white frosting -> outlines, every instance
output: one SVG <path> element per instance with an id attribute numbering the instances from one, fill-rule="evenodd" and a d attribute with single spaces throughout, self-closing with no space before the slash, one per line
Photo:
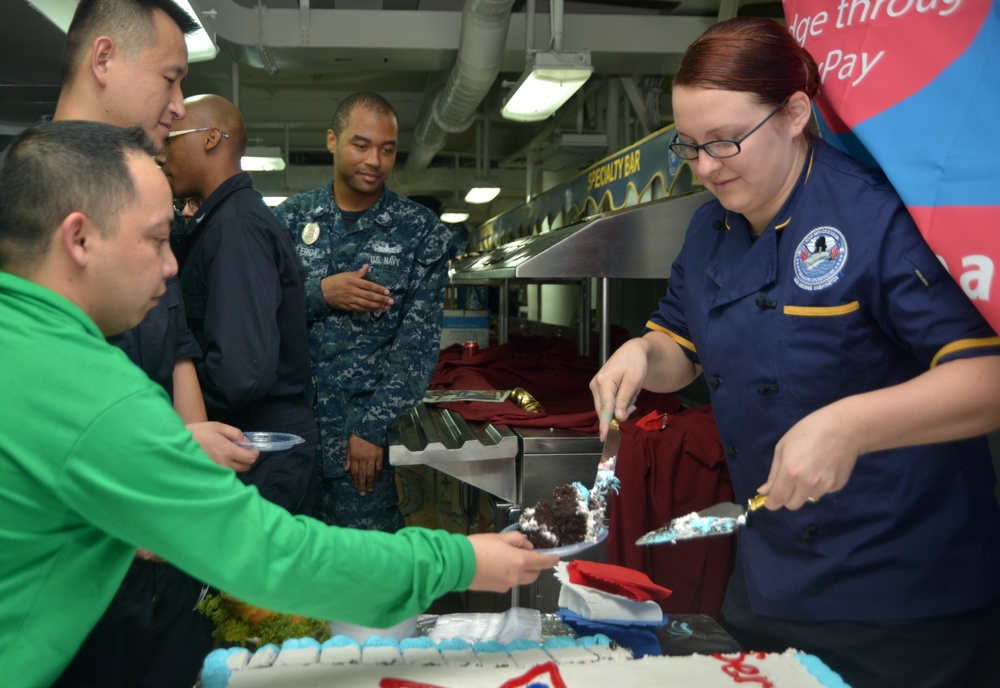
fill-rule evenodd
<path id="1" fill-rule="evenodd" d="M 362 649 L 361 664 L 393 665 L 403 663 L 402 656 L 398 647 L 392 646 L 366 646 Z"/>
<path id="2" fill-rule="evenodd" d="M 320 663 L 327 664 L 340 664 L 359 663 L 361 660 L 361 648 L 356 644 L 343 646 L 323 648 L 320 654 Z"/>
<path id="3" fill-rule="evenodd" d="M 554 546 L 558 545 L 559 541 L 556 535 L 540 524 L 535 518 L 535 507 L 529 507 L 524 509 L 518 526 L 521 532 L 526 533 L 530 532 L 536 533 L 547 542 Z"/>
<path id="4" fill-rule="evenodd" d="M 480 662 L 475 652 L 470 648 L 462 649 L 443 649 L 441 652 L 444 664 L 452 666 L 479 666 Z"/>
<path id="5" fill-rule="evenodd" d="M 481 666 L 490 668 L 507 667 L 512 665 L 512 661 L 508 652 L 479 652 L 477 655 Z"/>
<path id="6" fill-rule="evenodd" d="M 673 543 L 683 540 L 715 535 L 730 534 L 747 522 L 745 514 L 735 518 L 720 516 L 701 516 L 697 511 L 686 515 L 675 518 L 666 526 L 641 537 L 636 544 L 650 544 Z"/>
<path id="7" fill-rule="evenodd" d="M 697 655 L 686 657 L 647 657 L 637 660 L 601 661 L 586 663 L 560 663 L 557 668 L 568 688 L 613 688 L 617 686 L 656 686 L 660 688 L 735 688 L 753 680 L 753 685 L 769 685 L 775 688 L 846 688 L 846 684 L 813 657 L 790 651 L 782 654 Z M 323 664 L 299 665 L 275 664 L 269 668 L 250 669 L 251 661 L 245 669 L 232 671 L 224 683 L 215 675 L 211 688 L 331 688 L 377 688 L 381 679 L 390 677 L 448 688 L 498 688 L 506 682 L 523 676 L 529 669 L 524 666 L 492 667 L 425 666 L 352 664 L 332 666 Z M 514 650 L 514 653 L 527 653 L 531 650 Z M 821 675 L 821 681 L 811 671 Z"/>
<path id="8" fill-rule="evenodd" d="M 617 481 L 611 473 L 602 477 L 600 473 L 594 487 L 589 490 L 580 482 L 571 483 L 576 493 L 576 514 L 586 515 L 586 529 L 583 542 L 597 542 L 599 535 L 603 529 L 607 501 L 611 490 L 617 491 Z M 575 543 L 562 543 L 558 536 L 536 520 L 536 507 L 527 507 L 522 512 L 517 528 L 523 533 L 534 533 L 546 541 L 549 547 L 557 547 Z"/>
<path id="9" fill-rule="evenodd" d="M 274 662 L 279 665 L 296 665 L 317 663 L 319 657 L 319 648 L 285 649 L 283 648 Z"/>
<path id="10" fill-rule="evenodd" d="M 258 649 L 249 660 L 245 667 L 249 669 L 272 666 L 279 652 L 277 647 L 273 645 L 267 645 Z"/>
<path id="11" fill-rule="evenodd" d="M 438 649 L 430 647 L 422 647 L 418 648 L 409 648 L 400 650 L 404 664 L 421 666 L 426 665 L 440 665 L 445 663 L 442 654 Z"/>
<path id="12" fill-rule="evenodd" d="M 596 654 L 578 646 L 569 646 L 567 647 L 561 647 L 545 648 L 550 658 L 560 664 L 587 663 L 598 661 Z"/>
<path id="13" fill-rule="evenodd" d="M 539 664 L 543 663 L 552 659 L 546 652 L 540 648 L 534 648 L 532 649 L 515 650 L 509 653 L 512 660 L 516 666 L 527 668 Z"/>

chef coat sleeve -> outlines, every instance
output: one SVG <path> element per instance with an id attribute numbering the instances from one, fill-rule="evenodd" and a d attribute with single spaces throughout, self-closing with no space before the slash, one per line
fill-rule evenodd
<path id="1" fill-rule="evenodd" d="M 684 301 L 685 289 L 684 268 L 689 247 L 692 243 L 692 231 L 699 223 L 699 216 L 706 212 L 706 208 L 701 208 L 696 213 L 690 225 L 682 248 L 671 267 L 666 295 L 659 301 L 657 310 L 652 313 L 645 326 L 643 334 L 653 331 L 664 333 L 679 345 L 687 358 L 696 364 L 701 364 L 688 327 Z"/>
<path id="2" fill-rule="evenodd" d="M 873 286 L 872 312 L 884 330 L 898 345 L 914 354 L 927 369 L 951 359 L 1000 354 L 1000 340 L 925 241 L 901 202 L 897 205 L 887 204 L 880 212 L 886 216 L 873 218 L 873 222 L 885 222 L 888 227 L 879 250 L 878 264 L 880 273 Z"/>

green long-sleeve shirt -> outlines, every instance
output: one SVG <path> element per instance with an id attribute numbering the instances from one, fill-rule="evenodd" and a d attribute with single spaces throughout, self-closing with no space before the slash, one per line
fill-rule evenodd
<path id="1" fill-rule="evenodd" d="M 192 575 L 245 600 L 270 609 L 383 627 L 420 612 L 441 594 L 469 587 L 476 562 L 467 537 L 410 527 L 394 535 L 329 527 L 306 517 L 293 517 L 238 481 L 232 471 L 217 466 L 201 450 L 172 409 L 165 393 L 117 349 L 108 345 L 94 323 L 73 303 L 31 282 L 0 271 L 0 603 L 0 673 L 6 686 L 48 686 L 61 672 L 111 600 L 138 546 L 148 548 Z"/>

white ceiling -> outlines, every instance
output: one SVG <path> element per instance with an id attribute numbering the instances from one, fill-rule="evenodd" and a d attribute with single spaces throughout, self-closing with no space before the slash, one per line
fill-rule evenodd
<path id="1" fill-rule="evenodd" d="M 389 99 L 400 114 L 400 157 L 392 186 L 405 194 L 433 196 L 447 205 L 476 173 L 476 128 L 488 120 L 490 171 L 505 189 L 495 202 L 479 209 L 473 220 L 483 220 L 523 200 L 531 182 L 535 190 L 669 123 L 669 79 L 685 46 L 721 15 L 752 14 L 781 17 L 781 3 L 756 0 L 623 0 L 619 2 L 568 1 L 564 3 L 562 47 L 567 50 L 590 50 L 594 73 L 582 93 L 546 122 L 528 124 L 503 121 L 498 113 L 503 97 L 524 69 L 526 48 L 548 49 L 552 41 L 548 0 L 536 1 L 532 42 L 526 37 L 532 3 L 526 0 L 468 0 L 479 13 L 463 18 L 464 0 L 190 0 L 216 38 L 221 52 L 213 61 L 192 63 L 184 94 L 217 93 L 236 101 L 245 117 L 251 142 L 288 148 L 291 165 L 286 173 L 255 173 L 255 182 L 264 192 L 287 193 L 317 186 L 330 178 L 330 159 L 325 150 L 325 133 L 338 100 L 356 90 L 375 90 Z M 54 109 L 59 87 L 59 65 L 64 35 L 24 0 L 5 0 L 0 30 L 0 142 Z M 448 103 L 472 114 L 464 131 L 443 132 L 430 114 L 436 99 L 444 98 L 459 55 L 471 56 L 486 86 L 473 94 L 473 102 L 453 97 Z M 584 155 L 565 145 L 563 133 L 598 132 L 606 135 L 607 149 L 587 148 Z M 482 28 L 483 13 L 499 9 L 502 29 L 499 38 Z M 535 173 L 527 173 L 529 156 Z"/>

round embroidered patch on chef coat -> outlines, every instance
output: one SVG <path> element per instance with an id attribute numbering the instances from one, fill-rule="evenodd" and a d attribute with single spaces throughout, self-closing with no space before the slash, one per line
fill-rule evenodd
<path id="1" fill-rule="evenodd" d="M 303 242 L 308 245 L 311 245 L 316 242 L 320 234 L 320 228 L 318 224 L 314 222 L 310 222 L 305 225 L 301 234 Z"/>
<path id="2" fill-rule="evenodd" d="M 830 286 L 840 279 L 848 256 L 847 242 L 843 234 L 834 227 L 823 226 L 812 230 L 805 236 L 796 249 L 794 259 L 794 282 L 802 288 L 811 291 L 820 290 Z"/>

